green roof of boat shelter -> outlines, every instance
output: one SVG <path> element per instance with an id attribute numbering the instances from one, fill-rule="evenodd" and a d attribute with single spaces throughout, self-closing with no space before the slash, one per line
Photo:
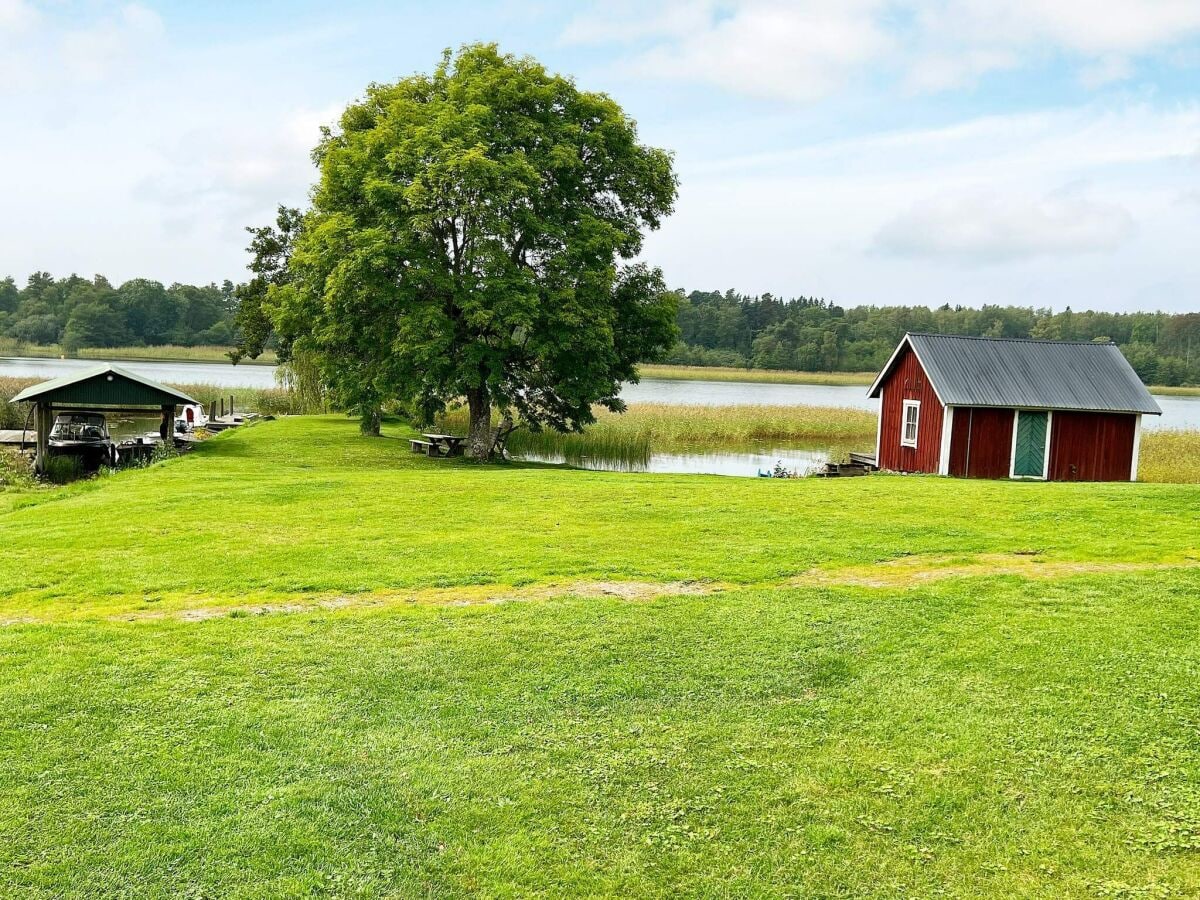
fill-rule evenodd
<path id="1" fill-rule="evenodd" d="M 193 398 L 180 391 L 134 373 L 111 363 L 103 363 L 71 374 L 30 386 L 12 398 L 12 402 L 36 402 L 53 405 L 93 406 L 98 407 L 155 407 L 198 403 Z"/>

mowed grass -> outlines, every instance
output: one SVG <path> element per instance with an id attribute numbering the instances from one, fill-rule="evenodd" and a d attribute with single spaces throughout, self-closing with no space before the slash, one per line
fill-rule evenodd
<path id="1" fill-rule="evenodd" d="M 407 453 L 407 429 L 390 423 L 382 440 L 360 437 L 352 420 L 288 419 L 221 434 L 188 457 L 67 488 L 0 495 L 0 622 L 0 894 L 7 896 L 1042 896 L 1192 896 L 1200 891 L 1200 571 L 1199 486 L 1010 484 L 893 477 L 791 481 L 621 474 L 427 459 Z M 910 583 L 870 588 L 860 577 L 902 559 L 913 567 Z M 645 582 L 637 596 L 583 596 L 578 582 Z M 1043 560 L 1056 576 L 1027 579 L 1004 573 L 1006 559 Z M 928 579 L 937 566 L 974 560 L 976 577 Z M 681 580 L 698 581 L 710 594 L 677 595 Z"/>
<path id="2" fill-rule="evenodd" d="M 465 460 L 432 460 L 408 452 L 409 428 L 390 423 L 383 439 L 359 438 L 352 420 L 333 416 L 289 418 L 224 433 L 177 461 L 146 471 L 129 471 L 59 490 L 10 495 L 0 566 L 0 602 L 38 605 L 162 595 L 336 592 L 491 584 L 524 584 L 563 578 L 701 580 L 752 583 L 795 576 L 819 565 L 858 565 L 915 554 L 1037 553 L 1049 559 L 1156 562 L 1181 560 L 1200 544 L 1194 513 L 1200 487 L 971 482 L 917 477 L 792 481 L 588 472 L 532 465 L 481 466 Z M 1153 528 L 1130 529 L 1130 521 L 1152 520 Z"/>

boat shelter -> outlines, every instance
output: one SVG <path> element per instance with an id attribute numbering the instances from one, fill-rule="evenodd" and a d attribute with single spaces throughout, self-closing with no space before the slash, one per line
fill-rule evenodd
<path id="1" fill-rule="evenodd" d="M 867 393 L 881 399 L 875 460 L 883 470 L 968 477 L 1076 481 L 1136 481 L 1143 415 L 1161 415 L 1161 410 L 1117 346 L 1109 342 L 1074 342 L 907 333 Z"/>
<path id="2" fill-rule="evenodd" d="M 13 402 L 33 402 L 36 427 L 36 446 L 35 469 L 42 471 L 49 454 L 49 437 L 56 415 L 64 412 L 137 415 L 144 416 L 156 410 L 161 414 L 159 433 L 164 441 L 172 438 L 176 405 L 197 403 L 194 399 L 182 392 L 106 362 L 65 376 L 28 387 L 13 398 Z"/>

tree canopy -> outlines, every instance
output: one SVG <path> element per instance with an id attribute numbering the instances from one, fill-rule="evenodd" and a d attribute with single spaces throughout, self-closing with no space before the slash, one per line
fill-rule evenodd
<path id="1" fill-rule="evenodd" d="M 101 274 L 89 279 L 74 275 L 59 280 L 45 272 L 32 273 L 23 289 L 10 277 L 0 279 L 0 337 L 27 344 L 61 344 L 69 353 L 81 348 L 171 344 L 188 345 L 208 344 L 228 346 L 234 339 L 233 316 L 236 307 L 232 282 L 199 286 L 175 283 L 168 287 L 155 280 L 137 278 L 115 286 Z"/>
<path id="2" fill-rule="evenodd" d="M 433 73 L 369 87 L 363 100 L 351 104 L 313 153 L 321 174 L 291 251 L 288 283 L 273 287 L 266 305 L 280 340 L 315 356 L 334 399 L 365 414 L 391 398 L 410 403 L 428 413 L 465 397 L 471 413 L 470 450 L 477 457 L 492 453 L 492 406 L 537 428 L 578 429 L 592 420 L 592 404 L 621 410 L 620 384 L 637 378 L 635 364 L 668 351 L 675 341 L 677 296 L 666 290 L 660 271 L 632 261 L 642 249 L 643 235 L 671 211 L 677 188 L 669 153 L 639 144 L 635 124 L 610 97 L 580 90 L 569 78 L 550 74 L 535 60 L 500 54 L 492 45 L 472 45 L 445 57 Z"/>

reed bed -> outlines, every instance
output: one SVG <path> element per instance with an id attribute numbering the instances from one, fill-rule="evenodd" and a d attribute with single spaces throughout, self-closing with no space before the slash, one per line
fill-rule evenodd
<path id="1" fill-rule="evenodd" d="M 1139 461 L 1139 480 L 1146 482 L 1171 483 L 1200 483 L 1200 430 L 1163 430 L 1143 432 Z"/>
<path id="2" fill-rule="evenodd" d="M 37 379 L 26 379 L 0 376 L 0 429 L 18 429 L 24 426 L 29 407 L 24 404 L 15 404 L 11 402 L 11 398 L 28 385 L 35 383 Z"/>
<path id="3" fill-rule="evenodd" d="M 632 405 L 621 415 L 598 409 L 596 422 L 580 434 L 561 434 L 550 431 L 534 432 L 521 428 L 509 438 L 508 449 L 518 456 L 561 457 L 570 462 L 593 459 L 615 464 L 637 464 L 646 462 L 652 452 L 680 452 L 790 445 L 811 447 L 869 450 L 875 438 L 875 416 L 857 409 L 810 406 L 713 406 L 646 403 Z M 467 424 L 466 410 L 453 410 L 439 419 L 439 427 L 464 434 Z"/>
<path id="4" fill-rule="evenodd" d="M 224 346 L 213 345 L 182 346 L 178 345 L 159 345 L 155 346 L 100 348 L 81 348 L 76 355 L 80 358 L 104 360 L 144 360 L 214 362 L 225 363 L 229 362 L 228 354 L 232 348 Z M 245 358 L 238 364 L 245 365 L 273 365 L 278 362 L 273 351 L 266 351 L 256 359 Z"/>
<path id="5" fill-rule="evenodd" d="M 644 364 L 637 368 L 642 377 L 670 380 L 697 380 L 743 382 L 794 384 L 837 385 L 870 385 L 874 379 L 874 373 L 858 372 L 809 372 L 790 370 L 775 370 L 726 367 Z"/>
<path id="6" fill-rule="evenodd" d="M 167 345 L 81 348 L 73 355 L 78 359 L 180 361 L 228 363 L 230 347 L 215 345 L 202 345 L 188 346 L 168 344 Z M 69 355 L 60 344 L 30 344 L 7 338 L 0 338 L 0 355 L 40 358 L 63 358 Z M 256 360 L 242 359 L 241 365 L 276 365 L 277 361 L 274 351 L 267 350 Z"/>

